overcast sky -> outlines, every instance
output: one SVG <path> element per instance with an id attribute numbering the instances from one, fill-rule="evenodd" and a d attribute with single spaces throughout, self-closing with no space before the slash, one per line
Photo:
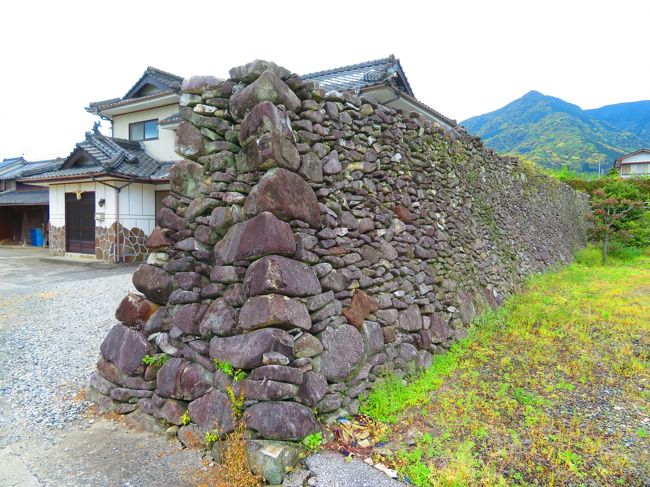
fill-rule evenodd
<path id="1" fill-rule="evenodd" d="M 612 103 L 650 99 L 649 34 L 650 2 L 643 0 L 591 1 L 573 0 L 531 0 L 361 1 L 291 2 L 269 1 L 101 1 L 65 2 L 20 0 L 0 2 L 0 31 L 1 61 L 0 158 L 22 155 L 31 160 L 67 155 L 90 128 L 95 118 L 83 111 L 88 102 L 123 96 L 149 65 L 181 75 L 212 74 L 226 77 L 230 67 L 258 58 L 272 60 L 300 74 L 385 57 L 392 53 L 399 57 L 417 98 L 457 121 L 492 111 L 534 89 L 590 109 Z"/>

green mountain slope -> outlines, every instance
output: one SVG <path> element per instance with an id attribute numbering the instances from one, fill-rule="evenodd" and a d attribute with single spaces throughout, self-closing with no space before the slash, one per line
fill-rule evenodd
<path id="1" fill-rule="evenodd" d="M 596 172 L 600 163 L 604 171 L 612 166 L 615 158 L 647 145 L 642 136 L 649 126 L 645 121 L 650 115 L 650 107 L 643 106 L 644 102 L 622 104 L 586 111 L 577 106 L 532 90 L 522 97 L 493 112 L 468 119 L 460 123 L 470 132 L 481 137 L 486 145 L 500 152 L 520 155 L 543 166 L 558 169 L 565 165 L 572 170 L 583 172 Z"/>
<path id="2" fill-rule="evenodd" d="M 650 147 L 650 100 L 610 105 L 595 109 L 585 110 L 588 115 L 615 127 L 620 130 L 630 132 L 640 137 L 643 141 L 646 147 Z"/>

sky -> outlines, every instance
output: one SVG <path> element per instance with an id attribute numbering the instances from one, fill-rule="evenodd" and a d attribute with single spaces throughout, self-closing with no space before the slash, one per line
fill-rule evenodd
<path id="1" fill-rule="evenodd" d="M 226 77 L 230 68 L 257 59 L 269 59 L 299 74 L 397 55 L 418 99 L 457 121 L 495 110 L 533 89 L 589 109 L 613 103 L 650 99 L 650 69 L 648 65 L 650 2 L 641 0 L 551 0 L 339 1 L 316 2 L 304 1 L 139 1 L 135 0 L 43 1 L 0 2 L 1 91 L 4 98 L 0 111 L 0 159 L 22 155 L 30 161 L 68 155 L 97 119 L 83 110 L 89 102 L 123 96 L 149 65 L 180 75 L 209 74 Z"/>

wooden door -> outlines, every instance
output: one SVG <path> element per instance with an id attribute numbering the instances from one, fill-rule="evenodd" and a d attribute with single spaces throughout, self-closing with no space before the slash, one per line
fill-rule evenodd
<path id="1" fill-rule="evenodd" d="M 66 193 L 65 197 L 66 201 L 66 251 L 77 253 L 95 254 L 95 192 L 85 192 L 81 194 L 81 198 L 77 199 L 76 193 Z"/>

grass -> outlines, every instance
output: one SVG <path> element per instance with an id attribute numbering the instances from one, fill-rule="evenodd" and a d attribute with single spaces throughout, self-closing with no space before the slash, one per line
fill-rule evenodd
<path id="1" fill-rule="evenodd" d="M 607 268 L 595 264 L 601 260 L 597 250 L 590 247 L 578 255 L 575 263 L 559 271 L 532 278 L 525 292 L 509 300 L 501 309 L 484 314 L 474 323 L 467 338 L 456 344 L 447 354 L 436 356 L 432 367 L 421 375 L 407 378 L 390 377 L 374 388 L 362 406 L 362 412 L 391 425 L 388 445 L 395 468 L 412 483 L 419 486 L 524 485 L 642 485 L 650 475 L 648 427 L 650 374 L 648 363 L 650 344 L 650 256 L 636 254 L 613 258 Z M 415 445 L 407 446 L 407 438 L 415 431 L 420 433 Z"/>

